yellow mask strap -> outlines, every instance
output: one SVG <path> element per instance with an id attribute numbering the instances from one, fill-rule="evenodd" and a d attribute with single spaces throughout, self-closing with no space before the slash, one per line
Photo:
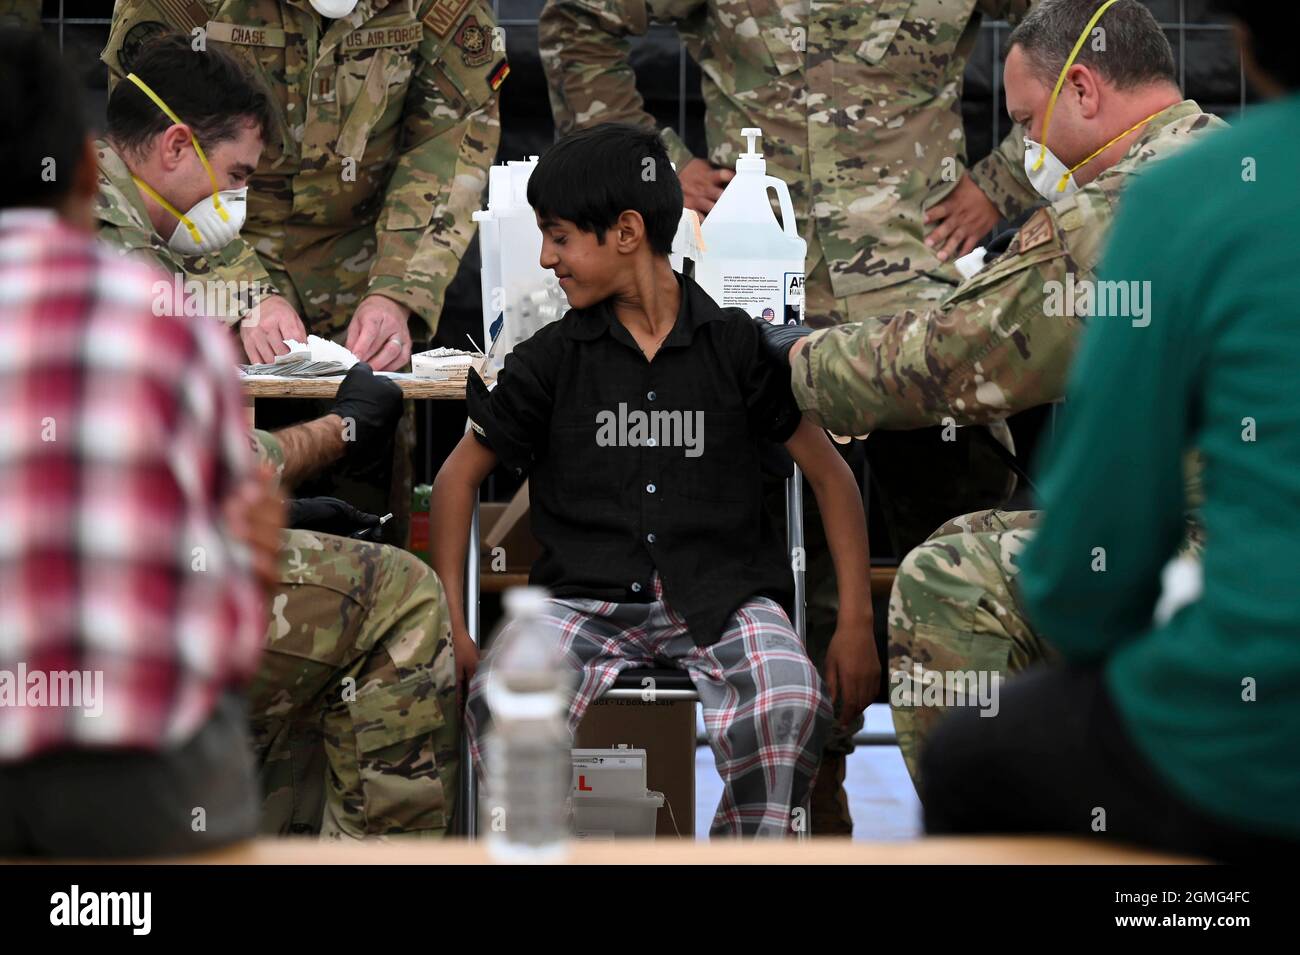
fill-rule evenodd
<path id="1" fill-rule="evenodd" d="M 1057 191 L 1063 193 L 1070 177 L 1073 173 L 1119 141 L 1140 128 L 1162 113 L 1163 108 L 1135 124 L 1109 141 L 1104 145 L 1067 171 L 1058 184 Z"/>
<path id="2" fill-rule="evenodd" d="M 213 191 L 214 206 L 224 222 L 229 222 L 229 215 L 219 198 L 219 189 L 216 177 L 196 137 L 191 133 L 191 143 L 210 180 Z M 145 82 L 131 72 L 127 77 L 153 101 L 168 118 L 178 125 L 186 125 Z M 188 219 L 178 213 L 153 190 L 147 186 L 143 187 L 188 227 L 197 243 L 198 239 L 197 232 Z M 136 180 L 139 185 L 145 185 Z"/>
<path id="3" fill-rule="evenodd" d="M 149 195 L 165 209 L 181 222 L 187 229 L 196 245 L 200 244 L 202 240 L 199 231 L 192 221 L 183 213 L 178 210 L 149 185 L 139 178 L 133 175 L 133 180 L 138 187 Z"/>
<path id="4" fill-rule="evenodd" d="M 1068 72 L 1101 16 L 1116 0 L 1107 0 L 1094 14 L 1081 34 L 1061 71 L 1050 98 L 1044 120 L 1041 141 L 1043 148 L 1032 168 L 1036 171 L 1041 168 L 1045 160 L 1048 138 L 1048 132 L 1056 103 Z"/>

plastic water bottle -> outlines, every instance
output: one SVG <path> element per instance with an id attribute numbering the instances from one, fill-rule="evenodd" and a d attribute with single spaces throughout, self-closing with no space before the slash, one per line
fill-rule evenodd
<path id="1" fill-rule="evenodd" d="M 549 594 L 541 587 L 512 588 L 505 596 L 506 617 L 498 634 L 499 644 L 493 652 L 494 660 L 485 684 L 485 699 L 492 715 L 492 730 L 487 739 L 486 802 L 483 815 L 491 853 L 507 861 L 548 861 L 564 856 L 568 842 L 572 773 L 572 739 L 566 715 L 574 676 L 559 657 L 556 631 L 541 618 Z"/>
<path id="2" fill-rule="evenodd" d="M 700 227 L 704 247 L 696 262 L 695 281 L 722 307 L 739 307 L 755 318 L 766 318 L 775 324 L 800 323 L 803 318 L 806 242 L 799 236 L 787 183 L 777 177 L 767 175 L 765 159 L 754 143 L 761 133 L 759 128 L 744 128 L 741 133 L 748 141 L 747 151 L 737 158 L 735 174 Z M 769 190 L 776 193 L 781 212 L 779 223 L 770 203 Z"/>

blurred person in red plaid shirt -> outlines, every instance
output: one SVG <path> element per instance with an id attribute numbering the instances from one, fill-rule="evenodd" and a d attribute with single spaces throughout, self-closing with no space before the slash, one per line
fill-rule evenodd
<path id="1" fill-rule="evenodd" d="M 161 855 L 215 847 L 256 833 L 260 798 L 240 688 L 256 670 L 265 622 L 263 589 L 273 586 L 283 506 L 255 473 L 228 342 L 219 324 L 154 314 L 155 271 L 102 249 L 93 239 L 91 210 L 97 187 L 95 153 L 81 114 L 75 81 L 56 53 L 33 33 L 1 30 L 0 80 L 6 93 L 0 112 L 0 219 L 0 856 L 49 855 L 92 857 Z"/>

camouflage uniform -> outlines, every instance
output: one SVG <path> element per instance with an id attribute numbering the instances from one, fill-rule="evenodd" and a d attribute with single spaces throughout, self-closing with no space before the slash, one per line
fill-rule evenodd
<path id="1" fill-rule="evenodd" d="M 914 782 L 919 786 L 919 751 L 947 709 L 924 700 L 924 675 L 928 672 L 987 672 L 1001 680 L 1036 663 L 1054 659 L 1056 653 L 1027 619 L 1014 582 L 1019 570 L 1019 558 L 1037 526 L 1040 512 L 983 511 L 959 517 L 937 529 L 925 543 L 911 551 L 899 567 L 889 605 L 889 682 L 891 710 L 901 752 Z M 1203 530 L 1196 517 L 1199 495 L 1199 465 L 1193 458 L 1188 466 L 1189 510 L 1181 555 L 1198 559 L 1203 549 Z"/>
<path id="2" fill-rule="evenodd" d="M 1046 282 L 1093 279 L 1121 190 L 1147 163 L 1163 158 L 1207 132 L 1225 125 L 1189 99 L 1166 109 L 1149 122 L 1124 158 L 1075 194 L 1034 212 L 1004 253 L 958 287 L 935 309 L 908 309 L 880 320 L 820 330 L 809 337 L 794 363 L 792 383 L 800 407 L 811 420 L 838 434 L 861 434 L 877 429 L 910 429 L 952 421 L 959 425 L 997 421 L 1017 412 L 1061 399 L 1081 322 L 1074 314 L 1050 316 L 1045 308 Z"/>
<path id="3" fill-rule="evenodd" d="M 263 831 L 274 833 L 320 832 L 335 837 L 404 833 L 431 836 L 444 835 L 455 805 L 459 764 L 459 713 L 450 626 L 440 582 L 429 568 L 409 553 L 390 547 L 304 531 L 284 531 L 279 563 L 280 585 L 271 596 L 265 651 L 249 693 L 252 730 L 264 786 Z M 186 267 L 206 264 L 178 256 L 153 231 L 136 188 L 116 151 L 99 143 L 100 191 L 95 211 L 100 237 L 129 256 L 149 262 L 167 273 L 188 275 Z M 253 431 L 252 443 L 259 460 L 281 475 L 284 465 L 283 449 L 272 433 Z"/>
<path id="4" fill-rule="evenodd" d="M 808 322 L 819 326 L 892 313 L 904 305 L 944 294 L 959 282 L 959 274 L 924 245 L 923 212 L 949 195 L 966 168 L 960 110 L 961 78 L 983 14 L 1017 21 L 1032 5 L 1032 0 L 899 0 L 820 2 L 751 0 L 549 0 L 539 19 L 539 43 L 559 132 L 608 120 L 658 128 L 635 88 L 627 36 L 645 34 L 650 21 L 673 23 L 701 71 L 709 161 L 734 168 L 742 127 L 761 127 L 768 172 L 788 183 L 797 221 L 808 243 Z M 969 171 L 1008 216 L 1037 200 L 1014 157 L 1015 131 L 1008 144 Z M 680 171 L 694 156 L 673 129 L 660 131 L 671 160 Z"/>
<path id="5" fill-rule="evenodd" d="M 130 71 L 132 58 L 148 38 L 170 28 L 189 34 L 202 28 L 205 42 L 235 54 L 266 83 L 278 120 L 249 188 L 247 221 L 237 245 L 253 245 L 275 288 L 297 309 L 310 332 L 341 339 L 356 306 L 366 294 L 380 293 L 410 308 L 431 333 L 436 327 L 444 295 L 474 230 L 472 221 L 499 138 L 496 91 L 508 70 L 490 7 L 484 0 L 361 0 L 351 15 L 336 21 L 319 17 L 306 0 L 117 0 L 110 37 L 102 56 L 115 83 Z M 250 281 L 262 276 L 231 265 L 223 277 Z M 237 264 L 249 261 L 232 251 Z"/>
<path id="6" fill-rule="evenodd" d="M 1091 279 L 1128 177 L 1224 124 L 1188 100 L 1164 111 L 1144 129 L 1126 157 L 1077 193 L 1034 214 L 1003 253 L 931 313 L 904 312 L 887 322 L 854 330 L 836 329 L 813 336 L 795 364 L 796 394 L 806 414 L 831 427 L 906 427 L 950 417 L 957 423 L 982 422 L 1062 398 L 1069 365 L 1084 316 L 1046 314 L 1047 282 Z M 889 680 L 894 721 L 905 760 L 915 781 L 923 741 L 945 710 L 941 706 L 915 705 L 917 665 L 925 670 L 1012 673 L 1050 656 L 1050 648 L 1027 621 L 1013 585 L 1019 558 L 1037 520 L 1034 512 L 986 512 L 959 518 L 940 528 L 902 561 L 896 578 L 889 608 Z M 1195 461 L 1188 466 L 1188 502 L 1193 509 L 1201 496 Z M 1200 530 L 1190 519 L 1183 550 L 1198 553 Z"/>
<path id="7" fill-rule="evenodd" d="M 768 172 L 788 183 L 797 221 L 807 242 L 806 323 L 817 328 L 864 320 L 939 301 L 959 284 L 959 273 L 925 246 L 924 211 L 946 198 L 966 171 L 1008 217 L 1037 202 L 1015 150 L 1023 135 L 1017 128 L 1004 147 L 967 171 L 960 105 L 963 72 L 983 15 L 1018 20 L 1034 0 L 896 0 L 832 2 L 735 0 L 549 0 L 539 20 L 539 42 L 558 131 L 617 120 L 657 129 L 635 87 L 627 37 L 645 34 L 650 21 L 672 22 L 701 70 L 709 161 L 734 168 L 742 127 L 761 127 Z M 924 536 L 936 521 L 926 519 L 938 501 L 957 501 L 947 514 L 1002 498 L 1010 490 L 1004 466 L 993 458 L 951 463 L 952 450 L 932 435 L 907 438 L 909 460 L 957 482 L 913 502 L 907 473 L 890 481 L 892 493 L 883 502 L 899 550 Z M 808 650 L 821 670 L 839 608 L 837 586 L 815 496 L 805 493 L 809 591 Z M 659 132 L 678 171 L 694 156 L 675 131 Z M 831 756 L 850 753 L 860 719 L 844 731 L 837 727 L 826 749 Z M 871 456 L 890 455 L 896 439 L 881 435 Z M 768 506 L 778 512 L 784 499 L 774 490 Z M 931 466 L 916 458 L 939 454 L 944 463 Z"/>
<path id="8" fill-rule="evenodd" d="M 272 596 L 266 648 L 249 693 L 252 734 L 264 786 L 263 831 L 280 834 L 318 831 L 325 837 L 357 837 L 385 834 L 441 837 L 450 823 L 457 795 L 460 723 L 449 618 L 440 581 L 417 557 L 396 548 L 306 531 L 284 531 L 279 567 L 280 585 Z"/>

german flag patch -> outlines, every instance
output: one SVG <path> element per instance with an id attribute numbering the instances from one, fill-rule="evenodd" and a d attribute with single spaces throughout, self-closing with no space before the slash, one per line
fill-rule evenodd
<path id="1" fill-rule="evenodd" d="M 511 71 L 507 60 L 502 59 L 488 72 L 488 84 L 493 91 L 497 91 Z"/>

